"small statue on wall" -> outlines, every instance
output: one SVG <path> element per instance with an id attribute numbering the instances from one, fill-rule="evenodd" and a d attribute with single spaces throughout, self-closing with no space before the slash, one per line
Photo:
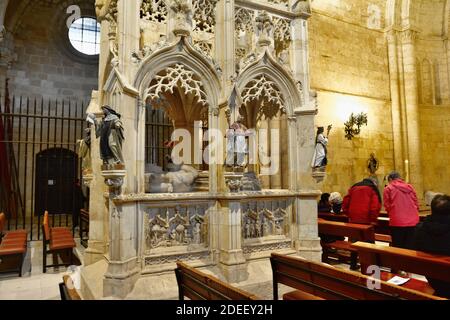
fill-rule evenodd
<path id="1" fill-rule="evenodd" d="M 124 164 L 122 149 L 122 144 L 124 139 L 124 130 L 123 125 L 120 119 L 121 115 L 108 106 L 103 106 L 102 108 L 104 115 L 103 119 L 99 124 L 93 114 L 88 115 L 88 122 L 95 124 L 97 138 L 100 138 L 100 154 L 104 164 L 107 165 L 117 165 Z"/>
<path id="2" fill-rule="evenodd" d="M 86 136 L 82 139 L 78 141 L 78 154 L 81 159 L 82 159 L 82 171 L 83 175 L 88 174 L 92 172 L 91 148 L 91 130 L 90 125 L 89 123 L 88 128 L 85 129 Z"/>
<path id="3" fill-rule="evenodd" d="M 332 125 L 329 125 L 327 129 L 327 134 L 325 137 L 324 132 L 324 127 L 319 127 L 317 132 L 316 141 L 316 145 L 314 154 L 313 159 L 312 166 L 314 170 L 323 170 L 326 166 L 328 164 L 328 160 L 327 156 L 328 154 L 327 150 L 328 142 L 328 137 L 330 132 L 332 128 Z"/>
<path id="4" fill-rule="evenodd" d="M 191 0 L 173 0 L 170 6 L 171 10 L 175 13 L 175 28 L 173 32 L 176 36 L 183 35 L 188 37 L 192 29 L 193 21 L 193 8 Z"/>
<path id="5" fill-rule="evenodd" d="M 248 148 L 246 140 L 246 137 L 250 135 L 251 131 L 242 123 L 243 117 L 239 114 L 237 121 L 231 125 L 227 132 L 226 136 L 227 140 L 227 154 L 226 165 L 230 167 L 236 166 L 239 167 L 245 167 L 245 156 L 248 152 Z"/>
<path id="6" fill-rule="evenodd" d="M 367 162 L 369 171 L 372 175 L 376 175 L 375 174 L 379 167 L 379 162 L 376 158 L 374 153 L 371 153 L 370 157 Z"/>

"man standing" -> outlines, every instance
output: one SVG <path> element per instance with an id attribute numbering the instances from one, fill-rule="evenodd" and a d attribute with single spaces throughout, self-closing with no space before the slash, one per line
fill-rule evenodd
<path id="1" fill-rule="evenodd" d="M 410 248 L 411 246 L 414 235 L 414 230 L 419 221 L 419 206 L 416 193 L 412 186 L 402 180 L 400 174 L 394 171 L 388 175 L 388 179 L 389 185 L 384 190 L 384 206 L 389 215 L 392 240 L 392 246 L 403 248 Z"/>
<path id="2" fill-rule="evenodd" d="M 367 178 L 351 187 L 343 200 L 342 209 L 349 217 L 349 222 L 359 224 L 375 224 L 377 221 L 381 207 L 381 196 L 377 187 L 376 179 L 371 178 Z"/>

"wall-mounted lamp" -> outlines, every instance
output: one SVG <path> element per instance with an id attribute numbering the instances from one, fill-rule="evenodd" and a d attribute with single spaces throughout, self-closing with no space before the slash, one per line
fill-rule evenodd
<path id="1" fill-rule="evenodd" d="M 354 115 L 354 113 L 351 114 L 349 119 L 348 121 L 344 123 L 345 127 L 345 136 L 348 140 L 352 140 L 353 137 L 360 134 L 362 125 L 366 125 L 367 127 L 368 121 L 367 114 L 363 112 L 359 113 L 361 114 Z"/>

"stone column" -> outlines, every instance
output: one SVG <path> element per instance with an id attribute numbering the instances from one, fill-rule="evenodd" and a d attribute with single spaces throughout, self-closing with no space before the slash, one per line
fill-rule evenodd
<path id="1" fill-rule="evenodd" d="M 299 194 L 296 201 L 295 208 L 295 221 L 297 233 L 294 236 L 296 249 L 299 255 L 308 259 L 315 261 L 320 261 L 322 251 L 318 235 L 317 200 L 321 193 L 317 188 L 314 180 L 312 176 L 311 161 L 313 156 L 315 144 L 314 121 L 316 111 L 311 111 L 299 112 L 297 117 L 290 120 L 290 127 L 295 125 L 297 137 L 298 174 L 296 183 Z"/>
<path id="2" fill-rule="evenodd" d="M 416 63 L 415 48 L 414 44 L 416 35 L 416 32 L 412 30 L 406 30 L 401 33 L 403 60 L 405 88 L 406 115 L 407 123 L 408 144 L 409 162 L 410 166 L 409 170 L 410 174 L 410 181 L 414 186 L 417 192 L 418 198 L 423 198 L 423 183 L 421 157 L 420 124 L 418 100 Z"/>
<path id="3" fill-rule="evenodd" d="M 270 132 L 270 153 L 271 161 L 276 161 L 276 164 L 271 163 L 272 167 L 277 165 L 278 171 L 274 174 L 270 176 L 270 189 L 282 189 L 281 164 L 281 159 L 282 155 L 280 141 L 282 133 L 280 131 L 281 127 L 279 114 L 273 118 L 269 120 Z M 272 135 L 272 130 L 277 131 L 278 133 L 278 139 L 275 141 Z M 276 150 L 278 150 L 278 154 L 274 154 Z M 278 146 L 274 146 L 275 143 Z"/>
<path id="4" fill-rule="evenodd" d="M 222 70 L 222 75 L 221 79 L 222 87 L 219 104 L 221 111 L 216 125 L 210 124 L 210 128 L 216 128 L 222 130 L 222 139 L 225 135 L 226 129 L 224 126 L 227 122 L 225 111 L 229 104 L 228 100 L 234 88 L 234 83 L 232 79 L 235 75 L 235 30 L 234 26 L 235 8 L 235 0 L 219 0 L 216 6 L 216 16 L 217 20 L 216 25 L 215 43 L 216 59 Z M 223 192 L 228 190 L 225 183 L 224 170 L 223 165 L 218 165 L 215 172 L 217 181 L 215 189 L 209 189 L 213 191 Z M 226 156 L 226 142 L 224 138 L 223 153 Z M 210 174 L 212 168 L 210 164 Z M 211 175 L 210 177 L 210 185 L 211 183 Z"/>
<path id="5" fill-rule="evenodd" d="M 310 12 L 310 8 L 302 8 L 309 12 L 303 12 L 303 17 L 295 19 L 292 24 L 292 42 L 291 57 L 295 79 L 301 82 L 301 92 L 303 105 L 295 106 L 294 115 L 288 115 L 289 145 L 290 154 L 289 159 L 289 171 L 295 178 L 290 183 L 291 190 L 296 190 L 298 194 L 294 208 L 295 225 L 293 238 L 298 255 L 314 261 L 320 261 L 322 251 L 318 234 L 317 203 L 317 199 L 321 192 L 317 189 L 317 185 L 313 178 L 311 164 L 315 146 L 315 117 L 317 113 L 317 98 L 310 95 L 309 71 L 308 24 L 307 19 Z M 295 154 L 290 150 L 296 150 Z"/>
<path id="6" fill-rule="evenodd" d="M 220 226 L 219 235 L 220 251 L 219 266 L 228 282 L 240 282 L 246 280 L 248 276 L 245 263 L 246 261 L 243 254 L 242 245 L 242 225 L 241 227 L 242 216 L 240 200 L 242 199 L 242 195 L 238 196 L 231 195 L 223 200 L 221 200 Z"/>
<path id="7" fill-rule="evenodd" d="M 261 173 L 263 168 L 267 169 L 271 165 L 266 163 L 267 159 L 270 155 L 270 144 L 269 119 L 263 114 L 259 123 L 258 138 L 258 159 L 260 171 Z M 266 175 L 259 175 L 261 185 L 263 189 L 270 189 L 270 176 Z M 261 141 L 263 140 L 261 135 L 261 131 L 266 133 L 266 137 L 265 141 Z M 264 170 L 267 171 L 269 170 Z"/>
<path id="8" fill-rule="evenodd" d="M 399 83 L 399 70 L 398 65 L 399 61 L 397 53 L 397 35 L 396 31 L 392 30 L 387 33 L 389 68 L 390 79 L 391 101 L 392 123 L 394 147 L 394 165 L 395 169 L 404 174 L 404 159 L 406 158 L 403 151 L 401 109 L 401 101 Z"/>
<path id="9" fill-rule="evenodd" d="M 110 228 L 110 242 L 108 268 L 104 281 L 104 295 L 124 298 L 132 290 L 139 271 L 137 228 L 138 224 L 139 208 L 135 203 L 122 203 L 120 197 L 129 194 L 137 193 L 141 188 L 144 166 L 141 149 L 145 147 L 142 141 L 143 132 L 141 122 L 145 121 L 142 108 L 139 102 L 138 93 L 131 85 L 134 80 L 136 68 L 132 61 L 132 53 L 139 49 L 140 31 L 139 27 L 140 15 L 140 1 L 119 0 L 117 5 L 118 13 L 117 19 L 118 27 L 118 64 L 116 68 L 122 78 L 121 83 L 123 89 L 119 92 L 114 92 L 118 105 L 116 106 L 117 110 L 122 116 L 125 138 L 123 145 L 124 169 L 108 168 L 101 173 L 110 189 L 109 202 Z"/>
<path id="10" fill-rule="evenodd" d="M 89 234 L 88 247 L 84 254 L 84 261 L 86 266 L 87 266 L 103 259 L 107 249 L 106 249 L 108 238 L 107 228 L 105 224 L 109 223 L 107 207 L 107 204 L 104 197 L 99 197 L 99 195 L 103 195 L 106 189 L 100 169 L 103 161 L 100 158 L 99 141 L 96 137 L 94 126 L 91 129 L 91 145 L 92 173 L 91 181 L 87 183 L 90 189 L 89 210 Z M 86 112 L 95 114 L 98 120 L 100 120 L 102 113 L 98 101 L 98 93 L 93 90 L 91 101 Z"/>
<path id="11" fill-rule="evenodd" d="M 281 146 L 280 150 L 281 164 L 282 189 L 289 189 L 289 178 L 290 174 L 289 169 L 289 157 L 288 157 L 290 150 L 289 150 L 288 127 L 287 118 L 286 114 L 281 115 L 280 130 L 280 141 Z"/>
<path id="12" fill-rule="evenodd" d="M 11 66 L 17 59 L 17 55 L 15 54 L 14 39 L 12 34 L 4 31 L 2 32 L 0 29 L 0 96 L 4 98 L 5 94 L 6 80 L 8 75 L 8 71 Z"/>

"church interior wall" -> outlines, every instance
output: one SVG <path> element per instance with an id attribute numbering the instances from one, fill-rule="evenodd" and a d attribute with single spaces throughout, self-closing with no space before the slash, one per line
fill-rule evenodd
<path id="1" fill-rule="evenodd" d="M 393 152 L 393 144 L 387 47 L 385 36 L 381 29 L 384 25 L 384 9 L 385 1 L 372 1 L 371 5 L 362 1 L 314 1 L 312 5 L 313 13 L 309 22 L 311 87 L 318 92 L 319 110 L 316 121 L 316 126 L 334 125 L 329 138 L 327 178 L 321 187 L 323 192 L 340 192 L 345 195 L 349 187 L 370 174 L 367 168 L 367 161 L 372 151 L 381 163 L 377 175 L 381 183 L 384 175 L 388 174 L 394 167 Z M 368 126 L 362 128 L 361 134 L 350 140 L 345 139 L 344 125 L 352 112 L 357 113 L 364 112 L 368 113 Z"/>
<path id="2" fill-rule="evenodd" d="M 98 85 L 98 61 L 89 59 L 83 60 L 72 56 L 68 49 L 71 45 L 68 41 L 62 42 L 57 31 L 68 32 L 66 25 L 66 20 L 71 15 L 66 13 L 67 6 L 51 4 L 45 4 L 35 1 L 24 8 L 22 12 L 18 10 L 12 14 L 6 13 L 6 22 L 13 24 L 9 29 L 13 30 L 14 42 L 17 59 L 7 74 L 10 79 L 10 92 L 15 95 L 20 95 L 31 97 L 88 101 L 92 92 Z M 82 10 L 82 15 L 90 11 Z"/>

